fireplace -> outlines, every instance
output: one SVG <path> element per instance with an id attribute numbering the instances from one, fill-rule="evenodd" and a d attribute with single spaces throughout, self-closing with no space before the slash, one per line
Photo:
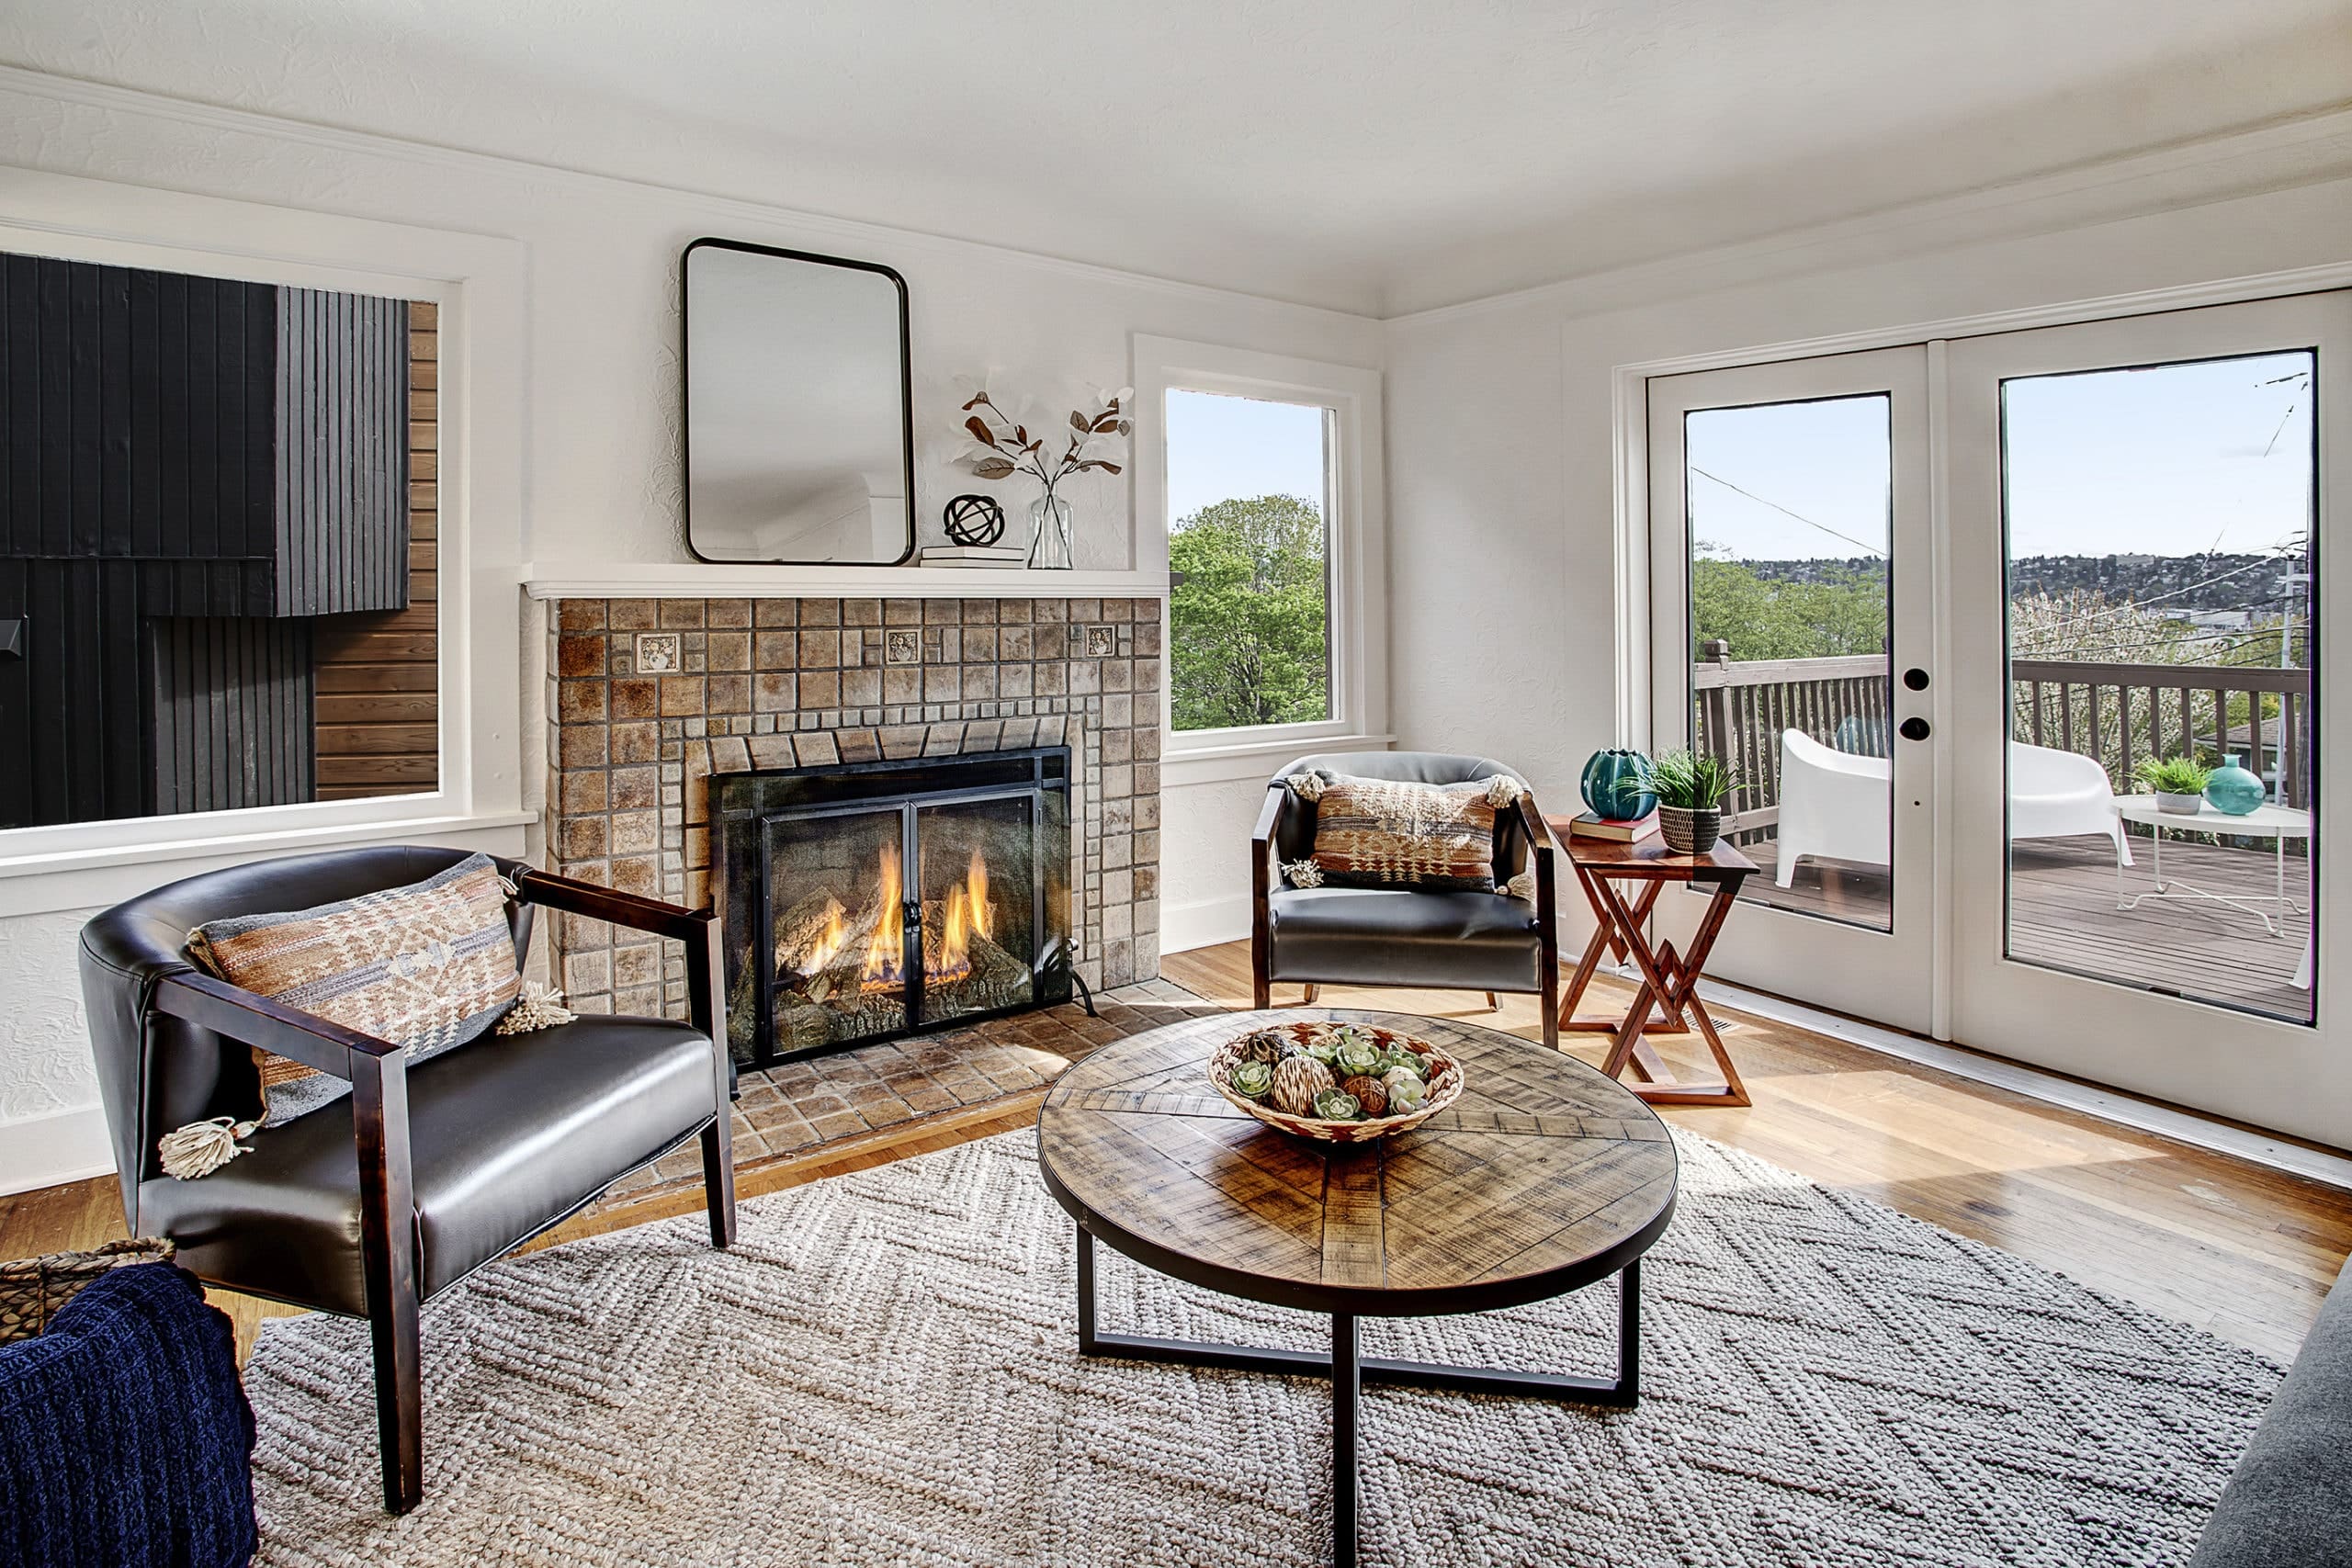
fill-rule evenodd
<path id="1" fill-rule="evenodd" d="M 713 775 L 709 781 L 718 861 L 717 874 L 728 965 L 729 1036 L 738 1060 L 753 1068 L 1069 999 L 1075 973 L 1070 936 L 1070 748 L 1065 746 Z"/>

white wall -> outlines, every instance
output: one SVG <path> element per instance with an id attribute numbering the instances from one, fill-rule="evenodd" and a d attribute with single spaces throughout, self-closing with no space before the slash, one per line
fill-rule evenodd
<path id="1" fill-rule="evenodd" d="M 909 281 L 917 446 L 917 515 L 925 539 L 940 539 L 939 509 L 956 492 L 994 490 L 1014 518 L 1025 514 L 1026 491 L 982 484 L 948 464 L 957 449 L 955 377 L 993 373 L 992 386 L 1056 408 L 1128 380 L 1131 333 L 1175 336 L 1366 366 L 1379 363 L 1380 327 L 1367 319 L 1103 271 L 954 241 L 793 214 L 781 206 L 713 198 L 302 127 L 11 73 L 0 89 L 0 165 L 514 240 L 527 257 L 520 331 L 526 344 L 521 412 L 522 558 L 542 566 L 688 561 L 679 526 L 678 257 L 690 239 L 711 234 L 886 263 Z M 0 1192 L 107 1168 L 70 953 L 82 912 L 59 909 L 0 919 Z M 522 754 L 526 808 L 539 805 L 540 628 L 526 613 L 516 648 L 477 649 L 477 682 L 512 682 L 523 695 L 521 735 L 503 738 Z M 1073 491 L 1080 567 L 1132 566 L 1132 505 L 1125 481 L 1091 475 Z M 1192 793 L 1178 788 L 1164 801 L 1163 838 L 1176 859 L 1186 843 L 1224 840 L 1223 802 L 1196 822 Z M 0 220 L 41 224 L 43 213 L 0 209 Z M 197 867 L 155 867 L 149 886 Z M 118 873 L 107 898 L 137 890 Z M 763 195 L 788 204 L 788 182 Z"/>

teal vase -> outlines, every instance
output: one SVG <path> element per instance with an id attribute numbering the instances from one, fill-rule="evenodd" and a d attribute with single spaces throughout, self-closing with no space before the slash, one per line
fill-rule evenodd
<path id="1" fill-rule="evenodd" d="M 1586 764 L 1580 779 L 1581 795 L 1589 810 L 1605 820 L 1632 820 L 1646 817 L 1657 807 L 1657 796 L 1643 783 L 1648 760 L 1637 750 L 1611 749 L 1594 752 Z"/>
<path id="2" fill-rule="evenodd" d="M 2205 800 L 2217 810 L 2232 816 L 2246 816 L 2266 803 L 2267 789 L 2259 776 L 2243 767 L 2237 753 L 2224 756 L 2222 766 L 2211 774 L 2204 791 Z"/>

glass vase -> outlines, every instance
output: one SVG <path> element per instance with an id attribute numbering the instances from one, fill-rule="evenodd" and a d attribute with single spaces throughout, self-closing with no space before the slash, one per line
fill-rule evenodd
<path id="1" fill-rule="evenodd" d="M 1070 504 L 1065 500 L 1046 491 L 1032 504 L 1033 540 L 1027 561 L 1028 568 L 1045 570 L 1071 570 L 1073 566 Z"/>
<path id="2" fill-rule="evenodd" d="M 2211 773 L 2203 793 L 2204 799 L 2221 812 L 2234 816 L 2249 815 L 2265 803 L 2267 790 L 2260 777 L 2241 765 L 2241 754 L 2229 754 L 2224 757 L 2222 766 Z"/>

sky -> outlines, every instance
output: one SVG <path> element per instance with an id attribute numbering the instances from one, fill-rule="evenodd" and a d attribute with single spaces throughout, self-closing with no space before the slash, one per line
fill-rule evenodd
<path id="1" fill-rule="evenodd" d="M 2311 355 L 2298 352 L 2126 370 L 2012 379 L 2004 388 L 2011 555 L 2261 553 L 2308 525 L 2311 469 Z M 1887 406 L 1883 396 L 1691 412 L 1685 428 L 1693 537 L 1750 560 L 1856 556 L 1886 549 Z"/>
<path id="2" fill-rule="evenodd" d="M 1168 505 L 1171 529 L 1205 506 L 1228 499 L 1276 493 L 1303 497 L 1321 507 L 1325 497 L 1324 410 L 1316 407 L 1170 389 L 1166 412 Z"/>

